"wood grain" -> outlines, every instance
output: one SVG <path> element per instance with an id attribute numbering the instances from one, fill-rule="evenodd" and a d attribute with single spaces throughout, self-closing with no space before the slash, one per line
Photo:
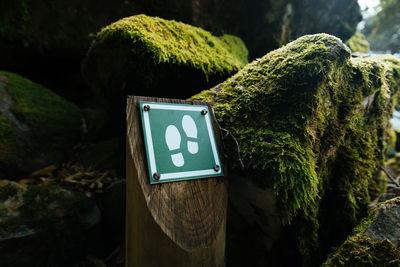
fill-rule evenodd
<path id="1" fill-rule="evenodd" d="M 127 242 L 126 246 L 127 266 L 225 266 L 225 237 L 227 200 L 226 181 L 224 177 L 202 179 L 150 185 L 139 109 L 139 101 L 144 101 L 183 104 L 202 105 L 209 105 L 203 102 L 145 97 L 135 97 L 129 96 L 127 102 L 127 217 L 126 232 Z M 215 134 L 218 147 L 220 147 L 220 134 Z M 215 121 L 213 121 L 214 131 L 217 133 Z"/>

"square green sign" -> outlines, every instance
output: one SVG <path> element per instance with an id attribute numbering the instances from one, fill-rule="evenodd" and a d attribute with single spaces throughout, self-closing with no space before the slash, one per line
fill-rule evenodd
<path id="1" fill-rule="evenodd" d="M 149 171 L 150 181 L 151 184 L 210 177 L 217 176 L 223 176 L 223 174 L 208 108 L 207 106 L 161 103 L 140 101 L 140 109 Z"/>

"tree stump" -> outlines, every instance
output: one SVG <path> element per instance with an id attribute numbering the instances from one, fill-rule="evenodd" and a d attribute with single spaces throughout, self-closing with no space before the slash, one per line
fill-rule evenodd
<path id="1" fill-rule="evenodd" d="M 161 102 L 179 104 L 210 105 L 204 102 L 129 96 L 127 102 L 127 151 L 126 164 L 127 168 L 126 227 L 126 266 L 132 267 L 173 266 L 197 267 L 201 266 L 214 267 L 225 266 L 225 239 L 227 204 L 226 178 L 222 177 L 201 179 L 150 185 L 139 107 L 139 101 Z M 221 144 L 214 117 L 211 113 L 213 126 L 218 148 Z"/>

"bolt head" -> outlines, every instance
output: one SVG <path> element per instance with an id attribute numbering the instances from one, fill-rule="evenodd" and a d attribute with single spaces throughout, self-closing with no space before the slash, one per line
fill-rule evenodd
<path id="1" fill-rule="evenodd" d="M 155 180 L 159 180 L 161 176 L 159 172 L 155 172 L 153 175 L 153 179 Z"/>
<path id="2" fill-rule="evenodd" d="M 214 171 L 217 172 L 220 170 L 220 166 L 219 165 L 215 165 L 214 167 Z"/>
<path id="3" fill-rule="evenodd" d="M 201 112 L 202 115 L 206 115 L 208 113 L 206 109 L 203 109 Z"/>
<path id="4" fill-rule="evenodd" d="M 143 108 L 144 111 L 149 111 L 150 110 L 150 106 L 148 105 L 144 105 Z"/>

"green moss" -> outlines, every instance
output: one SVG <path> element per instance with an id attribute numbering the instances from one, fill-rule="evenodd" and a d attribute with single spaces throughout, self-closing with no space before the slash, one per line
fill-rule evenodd
<path id="1" fill-rule="evenodd" d="M 0 180 L 0 240 L 17 235 L 24 232 L 26 233 L 27 229 L 24 224 L 20 224 L 20 221 L 18 217 L 19 213 L 20 201 L 22 199 L 22 195 L 25 191 L 25 187 L 17 183 L 6 180 Z"/>
<path id="2" fill-rule="evenodd" d="M 76 257 L 85 250 L 85 237 L 88 226 L 85 221 L 88 214 L 92 211 L 94 204 L 83 195 L 64 190 L 57 187 L 41 186 L 29 186 L 23 195 L 22 205 L 20 208 L 20 224 L 25 225 L 30 229 L 34 229 L 41 241 L 40 248 L 45 250 L 50 256 L 42 262 L 49 262 L 51 266 L 56 262 L 70 261 L 72 257 Z"/>
<path id="3" fill-rule="evenodd" d="M 143 54 L 147 56 L 156 64 L 163 63 L 169 63 L 181 65 L 188 65 L 196 69 L 202 70 L 206 76 L 213 73 L 237 71 L 247 63 L 247 50 L 244 45 L 237 37 L 229 36 L 222 38 L 215 37 L 208 32 L 199 28 L 175 21 L 169 21 L 156 17 L 151 17 L 144 15 L 138 15 L 122 19 L 102 29 L 93 43 L 91 49 L 104 43 L 114 41 L 122 43 L 127 42 L 131 45 L 131 52 L 137 54 Z"/>
<path id="4" fill-rule="evenodd" d="M 317 246 L 317 231 L 320 235 L 321 250 L 332 245 L 332 240 L 340 240 L 356 223 L 358 218 L 365 212 L 367 203 L 378 193 L 377 184 L 374 178 L 377 163 L 382 163 L 386 150 L 386 134 L 392 106 L 391 100 L 398 91 L 400 80 L 393 75 L 399 63 L 396 59 L 385 60 L 374 58 L 350 58 L 350 52 L 339 39 L 325 34 L 319 34 L 302 37 L 282 48 L 271 52 L 262 58 L 251 63 L 238 73 L 217 87 L 221 90 L 216 94 L 216 88 L 202 92 L 190 99 L 211 102 L 215 96 L 214 106 L 217 118 L 221 125 L 232 133 L 239 142 L 245 169 L 243 176 L 260 186 L 273 188 L 284 212 L 283 221 L 290 223 L 296 217 L 305 218 L 304 229 L 299 231 L 299 249 L 302 256 L 310 255 L 310 249 Z M 226 148 L 232 167 L 239 168 L 235 146 Z"/>
<path id="5" fill-rule="evenodd" d="M 8 201 L 4 202 L 0 201 L 0 240 L 3 242 L 8 239 L 12 240 L 21 238 L 22 242 L 18 243 L 18 249 L 12 249 L 7 245 L 11 243 L 3 243 L 2 252 L 6 252 L 4 260 L 7 266 L 27 261 L 35 262 L 35 266 L 57 266 L 61 265 L 70 266 L 71 262 L 82 256 L 87 248 L 87 240 L 89 229 L 94 224 L 98 222 L 99 211 L 94 203 L 82 194 L 66 190 L 56 186 L 41 185 L 39 186 L 25 186 L 12 182 L 4 180 L 0 180 L 0 196 L 3 197 L 4 193 L 9 196 Z M 47 256 L 36 259 L 37 255 L 45 255 Z M 18 259 L 22 254 L 24 259 Z"/>
<path id="6" fill-rule="evenodd" d="M 13 103 L 10 111 L 22 122 L 28 125 L 32 131 L 33 136 L 38 138 L 42 150 L 46 150 L 59 149 L 60 147 L 73 146 L 79 137 L 79 133 L 81 113 L 78 107 L 53 93 L 48 89 L 16 74 L 0 71 L 0 75 L 6 77 L 5 90 L 11 96 Z M 71 129 L 73 129 L 75 136 L 71 139 Z"/>
<path id="7" fill-rule="evenodd" d="M 0 71 L 0 86 L 4 95 L 0 104 L 2 108 L 0 112 L 0 167 L 2 171 L 0 174 L 0 178 L 15 179 L 24 175 L 28 174 L 34 170 L 55 162 L 61 159 L 64 152 L 72 148 L 81 139 L 81 131 L 82 115 L 80 109 L 75 105 L 60 97 L 44 87 L 20 76 L 9 72 Z"/>
<path id="8" fill-rule="evenodd" d="M 144 15 L 137 15 L 122 19 L 102 29 L 97 35 L 91 46 L 83 63 L 82 73 L 91 87 L 99 102 L 116 116 L 122 112 L 125 105 L 127 94 L 175 98 L 185 98 L 204 89 L 221 82 L 241 69 L 247 62 L 248 51 L 240 38 L 229 35 L 217 37 L 200 28 L 171 20 L 166 20 L 156 17 L 151 17 Z"/>
<path id="9" fill-rule="evenodd" d="M 389 240 L 380 240 L 374 241 L 363 234 L 375 220 L 375 214 L 380 207 L 384 206 L 393 205 L 393 201 L 399 205 L 400 199 L 398 198 L 393 200 L 390 200 L 374 208 L 364 220 L 353 230 L 353 234 L 333 253 L 328 258 L 326 262 L 322 266 L 328 267 L 335 266 L 396 266 L 400 266 L 400 250 L 393 245 Z"/>
<path id="10" fill-rule="evenodd" d="M 69 192 L 56 187 L 42 186 L 28 186 L 23 196 L 23 201 L 20 209 L 22 222 L 32 229 L 36 229 L 39 233 L 48 236 L 59 235 L 66 235 L 65 231 L 72 231 L 76 235 L 75 231 L 84 226 L 82 216 L 88 213 L 93 206 L 83 195 Z M 63 217 L 63 221 L 59 220 Z M 79 232 L 85 229 L 81 229 Z"/>
<path id="11" fill-rule="evenodd" d="M 364 35 L 362 33 L 356 32 L 351 38 L 346 41 L 346 46 L 347 44 L 350 48 L 352 52 L 360 52 L 365 53 L 369 52 L 370 48 L 370 46 Z"/>

